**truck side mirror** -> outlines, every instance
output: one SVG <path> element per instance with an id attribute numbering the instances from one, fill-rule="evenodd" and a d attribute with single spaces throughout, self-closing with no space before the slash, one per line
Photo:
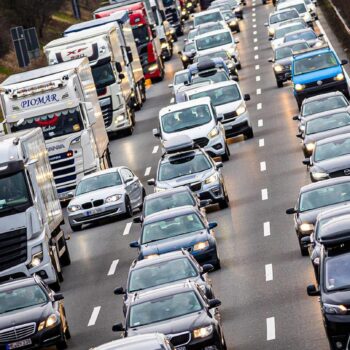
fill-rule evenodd
<path id="1" fill-rule="evenodd" d="M 118 62 L 116 62 L 115 65 L 117 72 L 120 73 L 122 72 L 122 67 L 120 63 Z"/>
<path id="2" fill-rule="evenodd" d="M 155 186 L 155 181 L 152 177 L 152 179 L 147 180 L 147 184 L 151 186 Z"/>

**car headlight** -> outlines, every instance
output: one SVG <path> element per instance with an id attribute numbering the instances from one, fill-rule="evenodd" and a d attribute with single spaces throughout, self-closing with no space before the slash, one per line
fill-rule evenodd
<path id="1" fill-rule="evenodd" d="M 273 28 L 269 28 L 268 33 L 270 36 L 273 36 L 275 32 L 275 29 Z"/>
<path id="2" fill-rule="evenodd" d="M 187 8 L 189 8 L 193 6 L 194 5 L 190 2 L 189 1 L 186 5 Z"/>
<path id="3" fill-rule="evenodd" d="M 323 42 L 319 41 L 317 41 L 314 46 L 314 47 L 318 47 L 316 48 L 321 47 L 323 46 Z"/>
<path id="4" fill-rule="evenodd" d="M 334 80 L 339 81 L 345 80 L 344 79 L 344 74 L 343 73 L 339 73 L 335 78 L 334 76 Z"/>
<path id="5" fill-rule="evenodd" d="M 168 44 L 166 42 L 162 42 L 164 43 L 161 43 L 161 48 L 164 49 L 168 49 Z"/>
<path id="6" fill-rule="evenodd" d="M 229 47 L 228 51 L 230 55 L 235 57 L 236 55 L 237 57 L 236 47 L 234 46 L 230 48 Z"/>
<path id="7" fill-rule="evenodd" d="M 107 197 L 105 201 L 107 202 L 105 203 L 109 203 L 118 201 L 122 196 L 121 194 L 117 194 Z"/>
<path id="8" fill-rule="evenodd" d="M 151 254 L 143 257 L 145 258 L 143 259 L 153 259 L 159 256 L 158 254 Z"/>
<path id="9" fill-rule="evenodd" d="M 284 67 L 282 65 L 278 64 L 274 66 L 275 73 L 276 71 L 278 73 L 283 71 L 284 69 Z"/>
<path id="10" fill-rule="evenodd" d="M 116 117 L 118 118 L 116 119 L 118 123 L 119 122 L 120 122 L 124 120 L 125 118 L 126 117 L 122 114 Z"/>
<path id="11" fill-rule="evenodd" d="M 154 189 L 155 192 L 159 192 L 166 191 L 166 188 L 156 187 Z"/>
<path id="12" fill-rule="evenodd" d="M 181 56 L 181 60 L 185 62 L 186 61 L 190 58 L 187 57 L 189 56 L 183 55 Z"/>
<path id="13" fill-rule="evenodd" d="M 237 21 L 236 20 L 232 20 L 229 22 L 229 26 L 233 27 L 237 25 Z"/>
<path id="14" fill-rule="evenodd" d="M 81 206 L 79 205 L 70 205 L 72 206 L 68 206 L 68 208 L 67 208 L 69 212 L 75 212 L 81 209 Z"/>
<path id="15" fill-rule="evenodd" d="M 313 178 L 316 180 L 324 179 L 328 177 L 328 173 L 324 172 L 313 172 L 315 173 L 311 173 Z"/>
<path id="16" fill-rule="evenodd" d="M 187 13 L 187 12 L 184 8 L 181 12 L 184 17 Z"/>
<path id="17" fill-rule="evenodd" d="M 239 116 L 246 112 L 246 106 L 242 104 L 242 105 L 239 106 L 236 111 L 237 116 Z"/>
<path id="18" fill-rule="evenodd" d="M 301 84 L 295 84 L 295 86 L 294 87 L 296 91 L 302 91 L 305 87 L 305 85 Z"/>
<path id="19" fill-rule="evenodd" d="M 306 148 L 308 152 L 312 152 L 313 151 L 315 147 L 315 143 L 309 143 L 305 145 Z"/>
<path id="20" fill-rule="evenodd" d="M 208 139 L 209 137 L 210 139 L 216 137 L 219 133 L 219 131 L 217 127 L 216 126 L 208 133 L 207 137 L 208 135 Z"/>
<path id="21" fill-rule="evenodd" d="M 212 334 L 213 330 L 213 326 L 212 325 L 208 325 L 210 326 L 200 328 L 193 330 L 193 337 L 196 338 L 203 338 L 207 337 Z"/>
<path id="22" fill-rule="evenodd" d="M 207 241 L 203 241 L 205 242 L 199 242 L 194 245 L 193 250 L 194 251 L 204 250 L 205 249 L 209 246 L 209 242 Z"/>
<path id="23" fill-rule="evenodd" d="M 57 315 L 55 314 L 51 314 L 48 318 L 40 323 L 38 327 L 38 331 L 40 331 L 44 329 L 45 328 L 49 328 L 53 326 L 57 323 L 58 319 Z"/>
<path id="24" fill-rule="evenodd" d="M 218 179 L 218 174 L 216 173 L 212 175 L 205 179 L 204 183 L 207 184 L 209 184 L 217 181 Z"/>
<path id="25" fill-rule="evenodd" d="M 324 303 L 323 306 L 323 311 L 328 314 L 346 314 L 347 312 L 347 308 L 343 305 L 335 305 Z"/>
<path id="26" fill-rule="evenodd" d="M 313 262 L 315 265 L 319 265 L 320 261 L 320 258 L 318 257 L 314 259 Z"/>
<path id="27" fill-rule="evenodd" d="M 299 231 L 305 232 L 312 231 L 314 229 L 314 225 L 312 224 L 306 223 L 302 223 L 304 224 L 301 224 L 299 228 L 301 230 Z"/>
<path id="28" fill-rule="evenodd" d="M 305 131 L 305 124 L 301 124 L 299 127 L 300 132 L 301 131 Z"/>

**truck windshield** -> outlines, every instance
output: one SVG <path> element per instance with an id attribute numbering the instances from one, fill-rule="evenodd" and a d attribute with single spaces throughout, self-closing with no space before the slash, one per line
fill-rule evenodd
<path id="1" fill-rule="evenodd" d="M 28 189 L 23 171 L 3 176 L 0 177 L 0 216 L 7 214 L 12 211 L 17 213 L 18 212 L 23 212 L 31 205 L 31 201 L 30 196 Z"/>
<path id="2" fill-rule="evenodd" d="M 115 77 L 110 62 L 104 64 L 96 66 L 91 67 L 92 69 L 92 73 L 96 88 L 98 89 L 103 88 L 112 84 L 115 83 Z"/>
<path id="3" fill-rule="evenodd" d="M 140 25 L 142 26 L 133 27 L 132 31 L 133 31 L 134 38 L 137 46 L 139 46 L 147 43 L 151 40 L 150 39 L 147 26 L 145 25 Z"/>
<path id="4" fill-rule="evenodd" d="M 83 129 L 83 124 L 81 116 L 80 108 L 74 108 L 36 117 L 30 118 L 25 119 L 22 124 L 18 125 L 14 124 L 11 127 L 12 132 L 21 131 L 21 130 L 30 129 L 37 127 L 41 127 L 44 135 L 45 140 L 77 132 Z"/>

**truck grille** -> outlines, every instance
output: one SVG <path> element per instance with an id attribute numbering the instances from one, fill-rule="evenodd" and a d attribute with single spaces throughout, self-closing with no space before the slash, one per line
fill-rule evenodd
<path id="1" fill-rule="evenodd" d="M 27 237 L 26 228 L 22 228 L 13 231 L 2 233 L 0 235 L 0 271 L 3 271 L 12 267 L 20 264 L 25 262 L 27 258 Z"/>
<path id="2" fill-rule="evenodd" d="M 177 346 L 186 345 L 190 340 L 190 334 L 191 333 L 188 332 L 184 333 L 176 335 L 168 335 L 168 338 L 173 345 L 173 346 Z"/>
<path id="3" fill-rule="evenodd" d="M 104 103 L 104 105 L 101 105 L 101 109 L 104 121 L 105 126 L 106 128 L 110 126 L 112 123 L 113 115 L 113 111 L 112 102 L 110 98 L 108 103 Z"/>
<path id="4" fill-rule="evenodd" d="M 0 342 L 3 343 L 7 343 L 23 339 L 28 337 L 35 333 L 36 327 L 36 323 L 29 323 L 23 325 L 17 326 L 0 331 Z"/>
<path id="5" fill-rule="evenodd" d="M 209 139 L 204 137 L 202 138 L 200 138 L 194 139 L 194 143 L 200 147 L 204 147 L 208 145 L 209 141 Z"/>

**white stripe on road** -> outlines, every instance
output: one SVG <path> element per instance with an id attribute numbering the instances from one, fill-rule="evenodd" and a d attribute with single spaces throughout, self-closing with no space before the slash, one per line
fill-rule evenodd
<path id="1" fill-rule="evenodd" d="M 251 20 L 254 22 L 256 22 L 256 19 L 254 18 Z"/>
<path id="2" fill-rule="evenodd" d="M 258 38 L 254 38 L 253 41 L 254 43 L 258 42 Z"/>
<path id="3" fill-rule="evenodd" d="M 268 191 L 265 187 L 265 189 L 262 189 L 261 192 L 261 196 L 263 201 L 264 201 L 268 199 Z"/>
<path id="4" fill-rule="evenodd" d="M 257 89 L 257 92 L 256 90 L 257 95 L 261 95 L 261 89 L 259 89 L 261 88 Z"/>
<path id="5" fill-rule="evenodd" d="M 115 274 L 117 266 L 119 262 L 119 259 L 112 261 L 112 263 L 108 272 L 107 275 L 110 276 Z"/>
<path id="6" fill-rule="evenodd" d="M 254 57 L 256 61 L 257 60 L 259 59 L 259 55 L 255 55 Z"/>
<path id="7" fill-rule="evenodd" d="M 264 237 L 270 236 L 271 232 L 270 226 L 270 222 L 264 222 L 263 226 L 264 230 Z"/>
<path id="8" fill-rule="evenodd" d="M 257 35 L 257 31 L 255 31 L 254 30 L 253 35 Z"/>
<path id="9" fill-rule="evenodd" d="M 124 236 L 129 234 L 130 233 L 131 225 L 132 227 L 132 222 L 128 222 L 125 227 L 123 234 Z"/>
<path id="10" fill-rule="evenodd" d="M 273 317 L 271 317 L 266 319 L 267 333 L 267 341 L 274 340 L 276 338 L 275 329 L 275 318 Z"/>
<path id="11" fill-rule="evenodd" d="M 262 162 L 260 162 L 260 171 L 262 172 L 266 171 L 266 162 L 264 161 Z"/>
<path id="12" fill-rule="evenodd" d="M 256 28 L 257 27 L 256 24 L 253 24 L 253 28 Z"/>
<path id="13" fill-rule="evenodd" d="M 255 70 L 259 70 L 260 69 L 260 65 L 256 65 L 255 68 Z"/>
<path id="14" fill-rule="evenodd" d="M 252 16 L 255 17 L 257 15 L 254 13 L 252 13 Z"/>
<path id="15" fill-rule="evenodd" d="M 151 167 L 147 167 L 145 171 L 144 177 L 145 176 L 149 176 L 149 175 L 151 171 Z"/>
<path id="16" fill-rule="evenodd" d="M 95 325 L 97 319 L 101 308 L 101 306 L 96 306 L 98 307 L 94 307 L 94 308 L 88 323 L 88 327 Z"/>
<path id="17" fill-rule="evenodd" d="M 258 103 L 257 106 L 257 110 L 261 110 L 262 108 L 262 103 Z"/>
<path id="18" fill-rule="evenodd" d="M 255 46 L 254 49 L 254 51 L 258 51 L 259 47 L 258 49 L 258 46 Z"/>
<path id="19" fill-rule="evenodd" d="M 273 268 L 272 264 L 266 264 L 265 267 L 265 275 L 267 283 L 268 281 L 272 281 L 273 279 Z"/>
<path id="20" fill-rule="evenodd" d="M 159 149 L 159 148 L 158 144 L 157 146 L 154 146 L 152 153 L 153 154 L 157 153 Z"/>
<path id="21" fill-rule="evenodd" d="M 261 80 L 261 77 L 260 76 L 256 76 L 256 80 L 257 82 Z"/>
<path id="22" fill-rule="evenodd" d="M 264 147 L 265 143 L 264 144 L 264 139 L 262 138 L 263 139 L 259 139 L 259 147 Z"/>
<path id="23" fill-rule="evenodd" d="M 262 127 L 263 125 L 263 119 L 259 119 L 258 122 L 258 127 Z"/>
<path id="24" fill-rule="evenodd" d="M 254 13 L 256 9 L 254 8 L 252 10 Z M 253 3 L 254 3 L 254 2 L 253 1 Z"/>

